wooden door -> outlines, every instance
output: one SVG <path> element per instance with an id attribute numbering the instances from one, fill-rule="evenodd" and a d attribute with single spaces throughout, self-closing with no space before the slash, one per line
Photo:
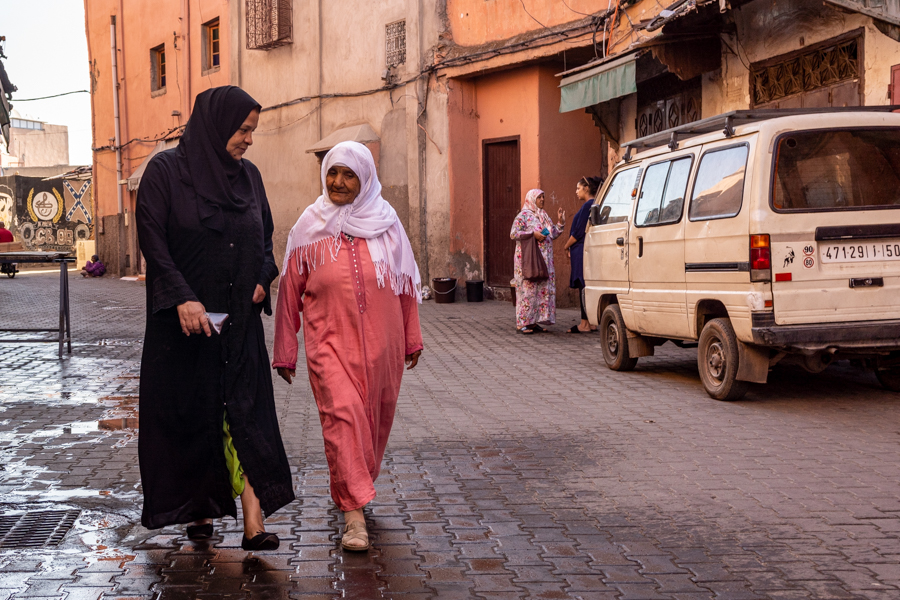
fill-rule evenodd
<path id="1" fill-rule="evenodd" d="M 488 286 L 508 287 L 513 276 L 514 264 L 515 242 L 509 237 L 513 222 L 521 207 L 519 138 L 483 141 L 483 154 L 484 200 L 485 264 L 486 282 Z"/>

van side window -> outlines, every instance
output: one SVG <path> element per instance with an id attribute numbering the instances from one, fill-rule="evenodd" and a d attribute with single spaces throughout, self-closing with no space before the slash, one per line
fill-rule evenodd
<path id="1" fill-rule="evenodd" d="M 635 218 L 635 222 L 638 227 L 651 225 L 678 223 L 681 218 L 688 179 L 690 173 L 692 157 L 686 157 L 673 161 L 668 161 L 650 166 L 647 170 L 641 189 Z"/>
<path id="2" fill-rule="evenodd" d="M 641 170 L 636 167 L 619 172 L 615 175 L 600 205 L 601 214 L 605 217 L 603 221 L 604 224 L 628 221 L 630 215 L 633 201 L 633 196 Z"/>
<path id="3" fill-rule="evenodd" d="M 698 169 L 689 211 L 689 218 L 693 221 L 735 217 L 741 210 L 744 179 L 749 146 L 743 145 L 705 153 L 701 159 Z"/>

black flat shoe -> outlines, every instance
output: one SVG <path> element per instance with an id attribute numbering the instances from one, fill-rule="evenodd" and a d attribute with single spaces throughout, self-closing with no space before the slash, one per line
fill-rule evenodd
<path id="1" fill-rule="evenodd" d="M 189 525 L 186 529 L 187 537 L 192 540 L 205 540 L 211 538 L 214 532 L 212 523 L 206 523 L 208 524 L 196 525 Z"/>
<path id="2" fill-rule="evenodd" d="M 245 534 L 242 538 L 241 546 L 244 551 L 259 551 L 274 550 L 279 547 L 279 539 L 274 533 L 262 532 L 250 539 L 248 539 Z"/>

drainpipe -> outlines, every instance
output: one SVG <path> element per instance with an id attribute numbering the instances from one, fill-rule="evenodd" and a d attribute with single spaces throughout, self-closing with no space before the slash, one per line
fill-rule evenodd
<path id="1" fill-rule="evenodd" d="M 183 98 L 183 114 L 186 121 L 190 117 L 192 105 L 191 74 L 190 28 L 190 9 L 189 0 L 182 0 L 181 5 L 182 44 L 184 76 L 184 85 L 185 95 Z"/>
<path id="2" fill-rule="evenodd" d="M 116 158 L 116 180 L 118 221 L 118 269 L 120 277 L 125 275 L 125 252 L 126 248 L 125 239 L 124 211 L 123 192 L 122 188 L 123 174 L 120 123 L 119 98 L 119 87 L 116 34 L 116 16 L 111 16 L 111 46 L 113 93 L 113 102 Z"/>

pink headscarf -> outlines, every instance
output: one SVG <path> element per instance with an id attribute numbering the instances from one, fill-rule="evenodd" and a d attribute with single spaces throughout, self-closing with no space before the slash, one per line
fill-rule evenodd
<path id="1" fill-rule="evenodd" d="M 536 206 L 536 201 L 539 196 L 545 192 L 539 189 L 531 189 L 526 195 L 522 205 L 522 212 L 530 212 L 536 216 L 541 224 L 543 226 L 549 229 L 553 226 L 552 220 L 546 211 Z"/>
<path id="2" fill-rule="evenodd" d="M 291 261 L 296 260 L 300 269 L 305 265 L 309 272 L 315 270 L 318 264 L 324 264 L 326 252 L 334 262 L 342 246 L 341 232 L 367 240 L 370 257 L 375 266 L 378 286 L 383 288 L 387 278 L 395 295 L 408 294 L 421 302 L 421 278 L 409 239 L 392 206 L 383 199 L 374 161 L 371 152 L 364 146 L 356 142 L 341 142 L 329 151 L 322 162 L 321 177 L 323 192 L 314 203 L 305 210 L 289 234 L 283 272 L 289 268 Z M 334 164 L 350 168 L 359 178 L 361 186 L 360 193 L 351 204 L 340 206 L 329 201 L 325 180 L 328 171 Z"/>

